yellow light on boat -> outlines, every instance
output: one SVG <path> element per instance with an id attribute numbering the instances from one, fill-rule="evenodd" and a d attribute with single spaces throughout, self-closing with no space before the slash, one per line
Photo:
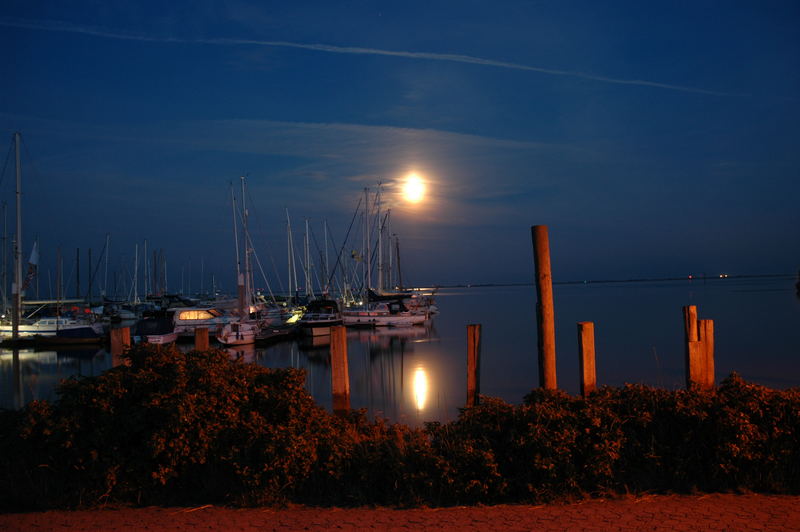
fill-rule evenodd
<path id="1" fill-rule="evenodd" d="M 302 312 L 293 312 L 291 316 L 286 321 L 287 324 L 293 324 L 297 322 L 302 316 Z"/>
<path id="2" fill-rule="evenodd" d="M 426 188 L 425 184 L 419 176 L 412 173 L 407 177 L 405 182 L 403 185 L 403 195 L 405 200 L 412 203 L 417 203 L 421 201 L 425 194 Z"/>
<path id="3" fill-rule="evenodd" d="M 414 375 L 413 382 L 413 393 L 416 406 L 418 410 L 423 410 L 426 404 L 428 395 L 428 378 L 424 368 L 417 368 Z"/>

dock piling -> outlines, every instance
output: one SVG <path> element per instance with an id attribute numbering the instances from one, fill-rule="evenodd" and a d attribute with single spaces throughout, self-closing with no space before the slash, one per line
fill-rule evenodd
<path id="1" fill-rule="evenodd" d="M 348 363 L 346 329 L 343 325 L 331 327 L 331 338 L 330 347 L 333 408 L 334 413 L 338 415 L 345 415 L 350 409 L 350 392 L 348 368 Z"/>
<path id="2" fill-rule="evenodd" d="M 686 385 L 687 389 L 711 389 L 715 386 L 714 353 L 714 327 L 713 320 L 698 320 L 696 306 L 683 306 L 685 341 L 685 357 Z"/>
<path id="3" fill-rule="evenodd" d="M 557 389 L 554 315 L 554 311 L 548 229 L 546 225 L 533 225 L 531 229 L 534 252 L 534 261 L 536 276 L 537 302 L 536 306 L 538 345 L 539 385 L 546 389 Z"/>
<path id="4" fill-rule="evenodd" d="M 689 389 L 697 388 L 704 379 L 704 371 L 705 363 L 703 359 L 702 348 L 702 344 L 698 340 L 697 313 L 697 307 L 693 305 L 683 307 L 685 342 L 685 368 L 686 388 Z"/>
<path id="5" fill-rule="evenodd" d="M 595 390 L 597 386 L 596 379 L 595 353 L 594 334 L 594 322 L 577 322 L 579 350 L 580 394 L 585 397 Z"/>
<path id="6" fill-rule="evenodd" d="M 112 328 L 110 331 L 111 353 L 113 359 L 116 359 L 124 353 L 131 345 L 130 327 L 122 327 L 120 328 Z"/>
<path id="7" fill-rule="evenodd" d="M 469 408 L 479 405 L 480 383 L 480 367 L 481 345 L 481 324 L 469 324 L 467 328 L 468 354 L 467 367 L 467 395 L 466 406 Z"/>
<path id="8" fill-rule="evenodd" d="M 702 319 L 698 321 L 698 339 L 703 345 L 704 374 L 705 378 L 703 384 L 705 388 L 712 389 L 715 385 L 714 343 L 714 324 L 713 320 L 707 319 Z"/>
<path id="9" fill-rule="evenodd" d="M 195 351 L 207 351 L 209 348 L 209 332 L 207 327 L 199 327 L 195 329 Z"/>

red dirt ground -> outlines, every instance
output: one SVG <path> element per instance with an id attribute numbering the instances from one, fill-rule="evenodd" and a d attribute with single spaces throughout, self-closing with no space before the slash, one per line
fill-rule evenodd
<path id="1" fill-rule="evenodd" d="M 0 530 L 38 531 L 53 530 L 65 531 L 184 530 L 423 530 L 434 528 L 441 530 L 563 531 L 568 530 L 606 531 L 613 530 L 647 531 L 702 530 L 727 531 L 759 530 L 800 531 L 800 496 L 789 496 L 712 494 L 696 496 L 669 495 L 613 500 L 589 500 L 573 504 L 534 506 L 504 505 L 500 506 L 399 510 L 385 508 L 329 509 L 302 507 L 286 509 L 238 509 L 210 506 L 196 508 L 124 507 L 84 511 L 56 511 L 16 514 L 0 514 Z"/>

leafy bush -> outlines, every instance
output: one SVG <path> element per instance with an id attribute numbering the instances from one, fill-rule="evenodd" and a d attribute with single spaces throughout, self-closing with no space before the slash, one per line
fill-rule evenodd
<path id="1" fill-rule="evenodd" d="M 800 390 L 775 391 L 746 382 L 734 374 L 713 391 L 666 391 L 638 385 L 601 389 L 584 399 L 558 391 L 534 390 L 518 406 L 485 396 L 479 406 L 464 410 L 453 423 L 430 423 L 420 430 L 368 418 L 363 410 L 336 417 L 317 406 L 303 387 L 304 373 L 296 370 L 273 370 L 232 360 L 221 351 L 181 353 L 177 349 L 137 346 L 126 355 L 128 363 L 95 377 L 63 382 L 57 402 L 33 402 L 20 411 L 0 411 L 0 453 L 7 458 L 0 466 L 0 510 L 88 506 L 114 501 L 144 504 L 177 504 L 222 502 L 239 505 L 288 503 L 355 505 L 374 504 L 404 506 L 546 501 L 612 492 L 750 490 L 786 493 L 800 493 Z"/>
<path id="2" fill-rule="evenodd" d="M 11 490 L 18 481 L 27 482 L 26 490 L 47 492 L 33 499 L 61 506 L 96 503 L 111 499 L 149 503 L 208 501 L 253 503 L 287 501 L 298 478 L 304 478 L 316 462 L 318 441 L 333 437 L 331 419 L 303 389 L 304 373 L 296 370 L 271 370 L 255 365 L 232 361 L 221 351 L 182 353 L 176 349 L 140 346 L 127 353 L 129 364 L 114 368 L 97 377 L 65 381 L 59 388 L 59 400 L 54 404 L 34 402 L 24 410 L 13 442 L 25 470 L 39 471 L 38 478 L 26 480 L 18 477 L 19 469 L 5 477 Z"/>

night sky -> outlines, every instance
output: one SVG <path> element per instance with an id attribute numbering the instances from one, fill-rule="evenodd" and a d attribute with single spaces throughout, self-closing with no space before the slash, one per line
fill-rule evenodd
<path id="1" fill-rule="evenodd" d="M 135 244 L 164 250 L 172 289 L 192 270 L 193 288 L 199 288 L 201 264 L 224 288 L 233 289 L 234 252 L 229 183 L 247 175 L 252 234 L 266 271 L 286 269 L 285 207 L 291 215 L 298 250 L 307 217 L 321 247 L 323 219 L 340 244 L 364 187 L 383 183 L 385 205 L 392 208 L 392 230 L 399 235 L 405 279 L 417 285 L 532 281 L 531 224 L 549 224 L 555 280 L 796 272 L 800 258 L 800 3 L 788 2 L 476 2 L 82 2 L 5 0 L 0 6 L 0 127 L 4 162 L 14 130 L 23 132 L 24 255 L 39 238 L 43 293 L 59 247 L 65 257 L 65 276 L 72 272 L 76 247 L 97 258 L 110 232 L 111 270 L 132 269 Z M 399 185 L 413 171 L 425 181 L 427 195 L 417 204 L 403 201 Z M 9 233 L 14 231 L 14 157 L 7 162 L 0 190 L 8 206 Z"/>

